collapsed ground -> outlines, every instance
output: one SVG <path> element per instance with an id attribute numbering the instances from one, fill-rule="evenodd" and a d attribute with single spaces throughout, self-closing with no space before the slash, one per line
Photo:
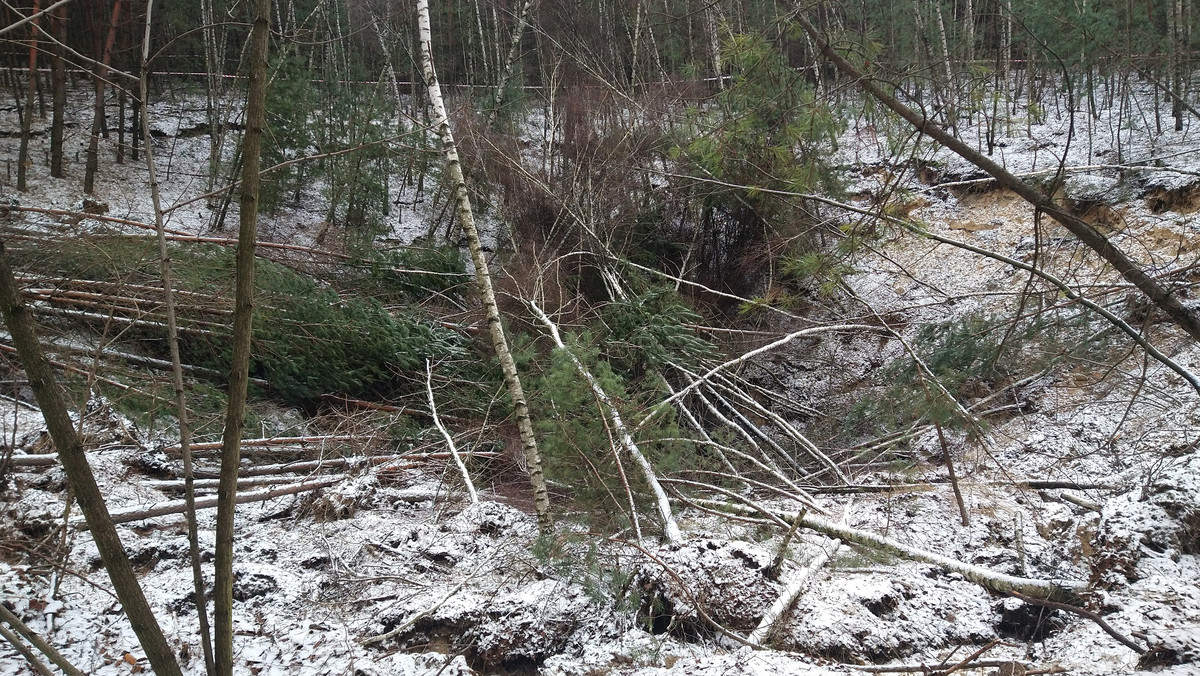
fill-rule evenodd
<path id="1" fill-rule="evenodd" d="M 740 376 L 815 413 L 797 422 L 814 435 L 837 441 L 856 488 L 806 484 L 829 517 L 919 548 L 1014 576 L 1088 583 L 1086 606 L 1147 652 L 1140 656 L 1085 618 L 988 592 L 955 573 L 800 531 L 778 573 L 770 569 L 787 529 L 761 520 L 739 521 L 675 503 L 688 541 L 672 547 L 610 526 L 620 518 L 587 520 L 579 488 L 560 486 L 561 519 L 554 537 L 538 537 L 505 429 L 453 417 L 461 390 L 447 379 L 438 386 L 486 500 L 470 506 L 424 413 L 311 404 L 304 412 L 262 399 L 253 426 L 268 443 L 246 448 L 248 492 L 324 479 L 322 488 L 244 505 L 239 515 L 237 637 L 239 668 L 252 673 L 645 673 L 852 673 L 847 664 L 952 665 L 982 648 L 980 673 L 999 668 L 1108 674 L 1148 667 L 1189 674 L 1199 656 L 1200 459 L 1195 450 L 1200 409 L 1186 383 L 1050 292 L 1030 300 L 1060 328 L 1012 335 L 987 330 L 996 314 L 1032 312 L 1014 300 L 1021 290 L 1044 291 L 1004 265 L 897 232 L 885 231 L 857 256 L 841 281 L 871 315 L 893 323 L 926 355 L 958 355 L 945 372 L 965 374 L 956 391 L 986 425 L 983 433 L 918 424 L 853 436 L 863 420 L 901 420 L 907 402 L 888 386 L 905 380 L 900 342 L 863 334 L 798 342 L 744 367 Z M 129 673 L 142 657 L 110 594 L 90 540 L 68 513 L 62 471 L 49 461 L 39 416 L 28 403 L 13 402 L 3 428 L 15 461 L 7 467 L 1 576 L 6 604 L 89 674 Z M 1105 288 L 1106 298 L 1190 370 L 1200 369 L 1200 350 L 1179 337 L 1048 224 L 1035 240 L 1032 211 L 1010 195 L 974 183 L 976 172 L 935 151 L 917 147 L 906 162 L 879 154 L 886 136 L 864 125 L 848 129 L 841 145 L 855 203 L 893 199 L 930 230 L 1020 259 L 1040 258 Z M 178 472 L 160 374 L 140 371 L 146 400 L 86 383 L 87 370 L 73 386 L 97 474 L 114 513 L 178 499 Z M 1167 171 L 1094 169 L 1070 175 L 1062 196 L 1166 271 L 1186 270 L 1195 232 L 1195 178 L 1176 156 Z M 201 672 L 182 517 L 167 515 L 125 523 L 120 529 L 159 616 L 188 670 Z M 169 199 L 200 193 L 207 140 L 185 131 L 200 109 L 183 97 L 161 108 L 160 160 L 177 169 L 167 180 Z M 318 189 L 270 217 L 264 231 L 277 242 L 315 247 L 329 236 Z M 93 201 L 111 217 L 150 222 L 142 169 L 110 165 Z M 9 211 L 6 235 L 103 238 L 116 226 L 85 217 Z M 811 563 L 827 559 L 762 651 L 739 645 L 787 585 Z M 448 294 L 459 314 L 432 303 L 420 330 L 473 360 L 469 330 L 442 335 L 476 321 L 464 297 Z M 1005 162 L 1017 172 L 1042 172 L 1053 157 L 1060 121 L 1004 145 Z M 41 177 L 16 206 L 85 212 L 73 164 L 64 183 Z M 404 207 L 383 239 L 409 241 L 430 231 L 439 203 Z M 1189 131 L 1148 138 L 1128 152 L 1139 164 L 1198 145 Z M 1028 362 L 1028 373 L 993 371 L 989 383 L 968 379 L 998 349 L 1018 351 Z M 169 228 L 210 237 L 208 208 L 177 210 Z M 336 283 L 320 276 L 333 263 L 301 251 L 284 262 L 311 267 L 319 281 L 299 291 L 315 297 Z M 781 511 L 796 510 L 797 502 L 741 486 L 732 493 Z M 1105 148 L 1099 141 L 1074 144 L 1066 164 L 1092 167 Z M 944 467 L 947 452 L 956 464 L 970 526 L 964 526 Z M 87 350 L 94 335 L 57 334 L 59 359 Z M 781 336 L 790 320 L 751 314 L 758 330 Z M 28 667 L 8 648 L 0 656 L 0 673 L 28 673 Z M 213 514 L 200 513 L 202 541 L 211 548 Z M 134 421 L 139 406 L 160 411 Z M 109 379 L 130 387 L 125 371 Z"/>

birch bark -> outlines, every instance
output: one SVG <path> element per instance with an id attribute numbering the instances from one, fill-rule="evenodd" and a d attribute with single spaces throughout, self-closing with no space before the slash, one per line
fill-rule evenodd
<path id="1" fill-rule="evenodd" d="M 537 446 L 527 401 L 508 343 L 496 300 L 490 273 L 477 230 L 464 176 L 432 58 L 432 35 L 428 0 L 418 0 L 416 4 L 422 65 L 432 111 L 432 125 L 440 136 L 446 161 L 447 176 L 455 198 L 457 214 L 467 240 L 469 251 L 476 274 L 476 284 L 485 313 L 492 344 L 500 364 L 512 403 L 532 488 L 539 527 L 544 531 L 551 528 L 548 492 L 545 481 L 540 453 Z"/>

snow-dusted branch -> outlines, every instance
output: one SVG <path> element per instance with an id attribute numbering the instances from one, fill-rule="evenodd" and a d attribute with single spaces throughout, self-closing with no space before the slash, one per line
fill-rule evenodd
<path id="1" fill-rule="evenodd" d="M 770 635 L 776 623 L 791 607 L 802 592 L 806 589 L 814 574 L 836 556 L 841 548 L 841 541 L 830 547 L 820 549 L 816 556 L 803 568 L 795 573 L 788 582 L 784 590 L 764 615 L 756 628 L 748 637 L 749 642 L 762 645 Z M 800 512 L 793 523 L 793 530 L 803 523 L 803 517 L 807 512 Z M 847 504 L 840 524 L 844 525 L 848 521 L 851 505 Z M 787 537 L 781 548 L 781 555 L 787 543 Z"/>
<path id="2" fill-rule="evenodd" d="M 235 504 L 264 501 L 277 497 L 318 490 L 332 486 L 344 480 L 344 476 L 335 477 L 303 482 L 266 490 L 236 494 Z M 184 500 L 162 502 L 146 507 L 138 507 L 120 510 L 113 510 L 110 514 L 114 524 L 127 523 L 160 516 L 184 513 L 189 507 Z M 218 496 L 208 496 L 194 500 L 196 510 L 216 507 L 218 503 Z M 86 529 L 86 525 L 81 519 L 72 522 L 80 529 Z"/>
<path id="3" fill-rule="evenodd" d="M 44 655 L 56 666 L 69 676 L 85 676 L 82 672 L 71 664 L 65 657 L 22 622 L 15 614 L 2 604 L 0 604 L 0 619 L 28 641 L 39 651 Z M 13 638 L 8 639 L 20 650 L 19 642 Z"/>
<path id="4" fill-rule="evenodd" d="M 432 368 L 430 359 L 426 357 L 426 392 L 432 420 L 444 439 L 456 465 L 460 472 L 469 495 L 471 504 L 479 502 L 478 494 L 469 474 L 468 470 L 462 460 L 452 436 L 441 422 L 436 406 L 432 384 Z"/>
<path id="5" fill-rule="evenodd" d="M 835 324 L 802 329 L 788 334 L 772 342 L 754 349 L 714 367 L 659 403 L 636 427 L 640 428 L 666 409 L 668 405 L 681 398 L 707 381 L 718 373 L 745 363 L 756 357 L 788 344 L 799 338 L 823 333 L 839 331 L 863 331 L 892 333 L 891 331 L 875 325 L 853 324 Z"/>
<path id="6" fill-rule="evenodd" d="M 664 531 L 668 540 L 672 542 L 682 541 L 683 537 L 672 512 L 669 499 L 650 463 L 641 452 L 621 416 L 615 404 L 601 386 L 596 378 L 569 348 L 564 344 L 556 324 L 532 301 L 526 302 L 536 317 L 546 326 L 555 345 L 567 355 L 576 369 L 586 380 L 595 397 L 599 401 L 606 412 L 610 423 L 620 440 L 622 446 L 638 465 L 655 496 L 659 512 L 664 524 Z"/>
<path id="7" fill-rule="evenodd" d="M 920 549 L 877 534 L 848 527 L 814 514 L 805 514 L 800 517 L 800 526 L 840 540 L 844 542 L 891 554 L 898 557 L 932 564 L 948 571 L 958 573 L 968 580 L 998 593 L 1018 592 L 1033 598 L 1053 600 L 1069 600 L 1077 597 L 1086 590 L 1086 585 L 1078 582 L 1034 579 L 1012 576 L 969 564 L 950 557 Z M 734 504 L 705 501 L 706 506 L 741 515 L 749 515 L 760 513 L 761 508 L 757 509 Z M 798 514 L 772 510 L 770 515 L 789 523 L 797 519 Z"/>

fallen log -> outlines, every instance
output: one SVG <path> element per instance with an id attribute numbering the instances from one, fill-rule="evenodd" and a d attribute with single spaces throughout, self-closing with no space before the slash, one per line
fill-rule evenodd
<path id="1" fill-rule="evenodd" d="M 1008 575 L 966 563 L 950 557 L 916 548 L 884 536 L 842 525 L 817 515 L 771 510 L 768 515 L 786 522 L 799 521 L 800 526 L 837 539 L 847 543 L 890 554 L 900 558 L 933 564 L 947 571 L 959 574 L 964 578 L 997 593 L 1005 595 L 1016 592 L 1032 598 L 1067 602 L 1077 600 L 1086 590 L 1086 584 L 1072 581 L 1031 579 Z M 706 505 L 726 512 L 744 516 L 757 513 L 762 509 L 704 499 Z"/>
<path id="2" fill-rule="evenodd" d="M 236 504 L 265 501 L 277 497 L 318 490 L 332 486 L 342 481 L 343 477 L 316 480 L 248 493 L 241 493 L 236 496 Z M 174 500 L 154 504 L 148 507 L 137 507 L 110 512 L 112 523 L 117 524 L 133 522 L 160 516 L 184 513 L 187 508 L 186 500 Z M 216 495 L 195 499 L 195 506 L 197 510 L 217 507 L 218 499 Z M 87 524 L 79 517 L 71 520 L 72 525 L 81 530 L 87 530 Z"/>
<path id="3" fill-rule="evenodd" d="M 281 476 L 258 476 L 256 477 L 239 477 L 237 487 L 239 491 L 246 489 L 256 488 L 269 485 L 294 485 L 296 481 L 295 477 Z M 165 492 L 183 492 L 186 488 L 186 482 L 182 480 L 149 480 L 142 482 L 143 486 Z M 195 490 L 215 490 L 218 486 L 218 478 L 195 479 L 193 483 Z M 344 479 L 347 475 L 340 474 L 323 477 L 327 479 Z"/>
<path id="4" fill-rule="evenodd" d="M 786 614 L 806 588 L 814 576 L 824 565 L 837 556 L 843 543 L 839 542 L 832 547 L 821 549 L 805 567 L 795 573 L 786 586 L 784 591 L 762 618 L 758 626 L 747 638 L 753 644 L 764 645 L 780 618 Z M 803 516 L 808 512 L 806 510 L 799 513 L 797 520 L 793 522 L 793 529 L 803 523 Z M 848 520 L 851 506 L 847 505 L 842 518 L 842 524 Z M 787 544 L 786 538 L 779 555 L 783 555 Z"/>
<path id="5" fill-rule="evenodd" d="M 348 442 L 362 439 L 361 435 L 324 435 L 320 436 L 276 437 L 242 440 L 241 447 L 261 447 L 306 446 L 312 444 L 321 444 L 335 442 Z M 192 443 L 190 448 L 194 451 L 200 451 L 221 450 L 222 442 L 217 442 Z M 177 445 L 163 447 L 163 452 L 170 453 L 177 453 L 181 448 Z"/>
<path id="6" fill-rule="evenodd" d="M 34 455 L 13 455 L 9 461 L 11 467 L 38 467 L 55 465 L 59 463 L 57 454 L 38 454 Z"/>
<path id="7" fill-rule="evenodd" d="M 243 477 L 270 476 L 268 475 L 309 473 L 324 469 L 340 469 L 364 464 L 369 465 L 385 464 L 401 460 L 412 461 L 404 467 L 416 467 L 418 461 L 443 460 L 450 458 L 450 454 L 446 452 L 381 455 L 343 458 L 333 458 L 255 466 L 244 468 L 238 474 Z M 32 467 L 58 465 L 57 453 L 43 454 L 15 455 L 11 457 L 11 467 Z M 489 459 L 501 457 L 503 453 L 487 451 L 467 453 L 467 457 Z M 199 469 L 195 470 L 195 478 L 216 478 L 217 471 Z"/>

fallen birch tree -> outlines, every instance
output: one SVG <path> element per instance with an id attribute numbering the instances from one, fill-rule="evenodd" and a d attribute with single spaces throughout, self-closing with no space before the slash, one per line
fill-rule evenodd
<path id="1" fill-rule="evenodd" d="M 1087 590 L 1086 584 L 1078 582 L 1024 578 L 1000 573 L 946 556 L 914 547 L 884 536 L 843 525 L 814 514 L 767 510 L 759 505 L 754 507 L 703 499 L 702 504 L 724 512 L 742 516 L 751 516 L 765 513 L 773 519 L 785 522 L 798 522 L 799 526 L 845 542 L 905 559 L 932 564 L 946 571 L 960 574 L 966 579 L 997 593 L 1006 594 L 1016 592 L 1033 598 L 1057 601 L 1070 601 L 1076 599 Z"/>
<path id="2" fill-rule="evenodd" d="M 669 542 L 678 542 L 684 539 L 673 515 L 669 499 L 650 463 L 641 452 L 621 416 L 615 404 L 600 385 L 597 379 L 564 343 L 556 325 L 532 300 L 526 303 L 538 319 L 546 326 L 555 345 L 566 354 L 576 369 L 586 380 L 593 394 L 607 414 L 610 423 L 620 439 L 621 445 L 639 466 L 647 483 L 655 495 L 657 507 L 664 524 L 664 532 Z"/>

